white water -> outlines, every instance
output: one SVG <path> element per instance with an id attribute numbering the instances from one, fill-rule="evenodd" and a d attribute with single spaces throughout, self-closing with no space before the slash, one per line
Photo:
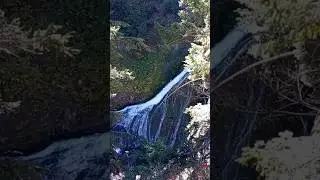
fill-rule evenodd
<path id="1" fill-rule="evenodd" d="M 172 91 L 175 87 L 179 87 L 181 83 L 185 81 L 190 71 L 191 70 L 185 69 L 172 80 L 154 97 L 148 101 L 140 104 L 129 106 L 119 111 L 123 116 L 122 120 L 113 127 L 112 131 L 116 131 L 120 129 L 124 129 L 127 133 L 143 137 L 148 140 L 152 141 L 156 140 L 159 136 L 166 114 L 165 107 L 159 107 L 164 109 L 161 116 L 160 121 L 156 119 L 150 117 L 151 111 L 160 106 L 164 103 L 163 101 L 170 91 Z M 156 132 L 157 133 L 151 132 L 151 128 L 152 120 L 156 120 L 159 121 L 159 127 Z"/>
<path id="2" fill-rule="evenodd" d="M 147 102 L 135 105 L 129 106 L 121 110 L 120 111 L 120 112 L 124 112 L 128 110 L 129 109 L 135 109 L 146 108 L 146 107 L 155 105 L 160 103 L 160 102 L 174 86 L 178 85 L 181 81 L 184 81 L 187 77 L 188 73 L 189 75 L 190 70 L 186 69 L 185 69 L 179 74 L 164 87 L 157 95 L 148 101 Z"/>

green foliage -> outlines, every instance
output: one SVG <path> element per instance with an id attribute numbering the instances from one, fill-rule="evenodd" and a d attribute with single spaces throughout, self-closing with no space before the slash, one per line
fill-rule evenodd
<path id="1" fill-rule="evenodd" d="M 168 61 L 167 56 L 172 52 L 169 45 L 176 43 L 175 41 L 180 39 L 186 30 L 181 28 L 178 22 L 168 26 L 163 26 L 159 24 L 167 24 L 167 21 L 171 22 L 179 17 L 176 15 L 172 15 L 172 13 L 177 13 L 178 6 L 178 2 L 169 1 L 165 0 L 160 2 L 154 1 L 147 1 L 135 0 L 130 2 L 119 0 L 115 0 L 111 2 L 112 9 L 111 18 L 118 21 L 113 21 L 111 31 L 113 32 L 111 36 L 111 62 L 112 66 L 117 68 L 118 71 L 122 71 L 130 73 L 134 79 L 111 79 L 111 89 L 114 94 L 115 99 L 119 98 L 129 99 L 130 103 L 146 100 L 151 97 L 170 79 L 180 70 L 178 63 Z M 146 39 L 148 43 L 151 47 L 147 46 L 145 40 L 137 37 L 142 37 Z M 165 45 L 161 47 L 159 37 L 163 41 Z M 164 14 L 164 17 L 155 16 L 155 15 Z M 126 23 L 122 24 L 124 20 Z"/>
<path id="2" fill-rule="evenodd" d="M 80 52 L 78 49 L 75 49 L 67 45 L 74 32 L 69 32 L 65 34 L 58 34 L 57 31 L 63 27 L 55 25 L 49 25 L 47 29 L 43 30 L 40 29 L 36 30 L 31 35 L 29 32 L 22 30 L 19 18 L 15 18 L 9 23 L 2 10 L 0 22 L 1 20 L 1 30 L 0 37 L 2 42 L 0 46 L 3 55 L 12 55 L 19 58 L 19 54 L 26 53 L 28 57 L 35 54 L 46 54 L 49 56 L 49 52 L 60 52 L 65 55 L 72 57 Z M 19 59 L 13 59 L 9 57 L 10 60 L 3 60 L 0 74 L 0 84 L 2 84 L 2 96 L 7 100 L 13 100 L 22 99 L 21 94 L 25 87 L 31 85 L 40 84 L 42 83 L 36 80 L 39 79 L 40 73 L 39 68 L 32 65 L 27 60 Z"/>
<path id="3" fill-rule="evenodd" d="M 33 44 L 33 48 L 41 52 L 49 52 L 53 50 L 60 52 L 70 57 L 74 57 L 74 55 L 80 54 L 80 50 L 67 46 L 68 43 L 75 33 L 75 31 L 69 32 L 65 34 L 58 34 L 57 32 L 62 29 L 62 26 L 54 25 L 55 24 L 51 24 L 46 28 L 48 29 L 42 30 L 40 29 L 33 32 L 33 38 L 32 40 Z"/>
<path id="4" fill-rule="evenodd" d="M 1 41 L 0 46 L 0 52 L 4 53 L 18 57 L 21 52 L 23 52 L 35 54 L 52 52 L 61 52 L 66 55 L 72 57 L 80 52 L 79 50 L 68 46 L 69 41 L 73 36 L 74 32 L 68 32 L 65 34 L 59 34 L 58 31 L 63 27 L 57 25 L 51 24 L 45 29 L 40 29 L 36 30 L 35 29 L 33 33 L 29 33 L 33 30 L 28 31 L 24 31 L 21 26 L 21 22 L 19 18 L 15 18 L 9 22 L 4 13 L 1 9 L 0 12 L 0 27 L 1 31 L 0 36 Z"/>
<path id="5" fill-rule="evenodd" d="M 172 150 L 174 149 L 167 148 L 163 142 L 159 141 L 158 142 L 150 144 L 146 144 L 140 149 L 142 154 L 145 154 L 142 156 L 138 156 L 137 161 L 138 162 L 145 162 L 149 164 L 167 163 L 172 157 L 174 151 Z"/>
<path id="6" fill-rule="evenodd" d="M 210 51 L 210 25 L 209 21 L 210 17 L 209 10 L 210 9 L 209 5 L 210 1 L 205 0 L 201 1 L 197 1 L 191 0 L 184 1 L 180 1 L 180 6 L 185 5 L 187 6 L 186 10 L 181 10 L 180 15 L 183 24 L 191 24 L 194 28 L 192 33 L 195 38 L 192 44 L 185 62 L 187 68 L 191 69 L 191 74 L 188 79 L 195 80 L 200 78 L 205 81 L 209 74 L 210 63 L 209 59 Z M 200 18 L 202 23 L 200 24 L 189 19 L 186 17 L 190 17 L 190 12 L 196 13 L 198 18 Z"/>
<path id="7" fill-rule="evenodd" d="M 119 32 L 120 28 L 123 27 L 128 26 L 123 22 L 115 22 L 113 23 L 115 24 L 110 27 L 110 50 L 111 59 L 110 61 L 112 64 L 117 63 L 122 59 L 127 58 L 135 58 L 133 59 L 140 57 L 145 53 L 147 52 L 151 52 L 151 48 L 147 45 L 146 45 L 144 40 L 140 38 L 124 36 L 123 34 Z"/>
<path id="8" fill-rule="evenodd" d="M 304 85 L 312 88 L 317 89 L 315 82 L 318 76 L 317 70 L 318 66 L 316 62 L 318 41 L 320 33 L 320 15 L 319 11 L 320 5 L 319 1 L 306 0 L 286 0 L 282 1 L 270 0 L 257 0 L 253 1 L 245 0 L 237 0 L 245 4 L 247 8 L 238 10 L 240 16 L 238 20 L 240 25 L 244 25 L 249 28 L 249 32 L 256 33 L 257 38 L 260 42 L 252 48 L 250 53 L 261 59 L 281 54 L 295 49 L 296 53 L 292 56 L 280 59 L 272 64 L 265 64 L 261 72 L 262 78 L 277 96 L 275 98 L 282 99 L 282 97 L 291 97 L 299 99 L 302 103 L 308 101 L 307 99 L 298 94 Z M 247 147 L 243 149 L 242 157 L 237 160 L 242 164 L 255 167 L 260 176 L 265 179 L 319 179 L 319 146 L 315 143 L 319 137 L 314 134 L 310 136 L 292 137 L 293 133 L 287 131 L 279 133 L 280 137 L 274 138 L 266 142 L 257 141 L 254 147 Z M 278 107 L 284 107 L 288 105 L 288 101 L 284 101 L 282 105 L 275 105 Z M 311 98 L 318 99 L 317 95 Z M 311 73 L 300 73 L 309 71 Z M 310 46 L 311 42 L 314 45 Z"/>
<path id="9" fill-rule="evenodd" d="M 185 32 L 195 38 L 194 39 L 188 54 L 185 58 L 185 67 L 191 70 L 191 72 L 188 78 L 192 81 L 195 81 L 194 85 L 194 89 L 199 89 L 199 91 L 202 95 L 206 95 L 207 84 L 209 80 L 210 58 L 209 60 L 210 54 L 210 0 L 204 0 L 198 1 L 196 0 L 180 0 L 180 6 L 186 5 L 186 8 L 179 13 L 182 20 L 181 24 L 185 27 L 190 27 L 190 31 Z M 204 161 L 209 162 L 209 157 L 208 153 L 210 148 L 208 141 L 204 140 L 209 136 L 210 109 L 210 105 L 208 102 L 204 104 L 199 103 L 186 109 L 186 113 L 190 114 L 190 121 L 187 126 L 187 130 L 189 134 L 188 139 L 192 145 L 194 153 L 197 153 L 197 157 L 192 157 L 194 167 L 196 168 L 199 162 Z M 208 177 L 208 172 L 204 172 L 201 176 Z"/>
<path id="10" fill-rule="evenodd" d="M 188 139 L 194 143 L 195 143 L 195 141 L 206 136 L 210 126 L 210 104 L 202 104 L 198 103 L 197 105 L 193 106 L 190 107 L 186 109 L 186 112 L 191 116 L 191 120 L 187 126 L 188 132 L 189 130 L 189 135 Z"/>
<path id="11" fill-rule="evenodd" d="M 111 67 L 111 85 L 110 83 L 112 93 L 122 93 L 129 94 L 137 99 L 145 99 L 150 97 L 164 85 L 166 81 L 166 75 L 163 73 L 165 69 L 166 63 L 166 58 L 170 52 L 168 46 L 160 47 L 156 49 L 151 50 L 150 47 L 145 44 L 143 39 L 134 37 L 129 37 L 123 36 L 119 31 L 121 26 L 112 26 L 110 31 L 111 43 L 111 64 L 117 67 Z M 171 33 L 165 30 L 164 28 L 158 24 L 159 29 L 160 28 L 167 33 Z M 171 27 L 175 27 L 173 24 Z"/>
<path id="12" fill-rule="evenodd" d="M 159 7 L 155 7 L 160 4 L 159 3 L 154 1 L 134 0 L 129 1 L 121 0 L 113 0 L 111 3 L 111 9 L 113 10 L 111 14 L 111 19 L 114 19 L 124 21 L 131 25 L 129 26 L 128 26 L 121 31 L 127 35 L 137 37 L 141 37 L 146 38 L 147 33 L 148 31 L 147 24 L 150 23 L 151 19 L 153 18 L 152 15 Z"/>
<path id="13" fill-rule="evenodd" d="M 154 143 L 147 143 L 138 149 L 134 150 L 130 156 L 130 161 L 134 163 L 131 166 L 125 173 L 127 179 L 131 179 L 135 178 L 136 175 L 141 175 L 142 179 L 155 175 L 156 171 L 154 170 L 158 170 L 162 168 L 170 162 L 173 158 L 178 156 L 178 155 L 175 150 L 167 147 L 165 145 L 162 141 L 158 141 Z"/>
<path id="14" fill-rule="evenodd" d="M 204 20 L 210 13 L 210 1 L 208 0 L 199 0 L 201 1 L 193 0 L 180 0 L 179 3 L 180 7 L 184 7 L 183 9 L 179 11 L 179 15 L 181 19 L 182 22 L 181 23 L 186 26 L 190 28 L 191 31 L 193 31 L 197 29 L 197 27 L 202 27 L 206 24 L 204 24 Z"/>
<path id="15" fill-rule="evenodd" d="M 243 152 L 241 157 L 236 160 L 243 165 L 255 167 L 260 176 L 267 180 L 280 179 L 287 180 L 292 179 L 296 180 L 305 179 L 319 179 L 320 175 L 319 152 L 319 145 L 317 142 L 319 137 L 318 135 L 298 137 L 292 137 L 293 133 L 288 131 L 278 133 L 280 137 L 274 138 L 266 142 L 260 141 L 255 143 L 254 147 L 250 148 L 243 148 Z"/>
<path id="16" fill-rule="evenodd" d="M 165 60 L 169 53 L 168 47 L 159 48 L 158 50 L 151 50 L 150 47 L 145 44 L 143 39 L 139 38 L 123 36 L 121 33 L 119 33 L 120 26 L 112 26 L 110 34 L 111 38 L 111 63 L 118 67 L 111 67 L 111 92 L 114 93 L 120 92 L 130 94 L 134 97 L 139 98 L 144 98 L 152 96 L 158 89 L 164 85 L 166 79 L 163 73 L 165 64 Z"/>
<path id="17" fill-rule="evenodd" d="M 180 6 L 186 6 L 184 9 L 180 11 L 179 15 L 182 19 L 181 26 L 192 26 L 191 31 L 186 32 L 186 34 L 191 34 L 194 38 L 194 43 L 191 44 L 191 48 L 189 49 L 189 53 L 186 57 L 185 66 L 191 70 L 191 74 L 188 79 L 195 80 L 199 78 L 205 81 L 209 74 L 210 60 L 209 62 L 210 48 L 210 21 L 209 23 L 210 15 L 210 0 L 203 0 L 199 1 L 195 0 L 182 0 L 179 2 Z M 190 19 L 190 17 L 197 17 L 199 20 Z"/>
<path id="18" fill-rule="evenodd" d="M 186 9 L 191 10 L 191 12 L 196 14 L 196 15 L 200 17 L 203 21 L 209 13 L 210 11 L 210 0 L 180 0 L 180 2 L 178 3 L 186 5 Z M 187 15 L 186 13 L 185 15 Z"/>
<path id="19" fill-rule="evenodd" d="M 270 0 L 257 0 L 253 1 L 245 0 L 236 0 L 243 4 L 248 8 L 238 10 L 240 16 L 238 20 L 240 25 L 244 25 L 249 28 L 249 32 L 256 33 L 259 43 L 251 48 L 250 53 L 261 59 L 274 56 L 296 49 L 295 56 L 287 57 L 271 64 L 265 64 L 261 72 L 262 78 L 270 88 L 277 94 L 279 99 L 283 97 L 299 97 L 299 101 L 303 102 L 306 100 L 295 92 L 299 92 L 301 87 L 305 85 L 311 87 L 315 79 L 308 78 L 311 76 L 317 77 L 316 71 L 310 71 L 318 67 L 317 63 L 312 61 L 317 58 L 313 56 L 317 51 L 318 42 L 313 40 L 318 39 L 320 34 L 320 28 L 319 11 L 320 5 L 319 1 L 306 0 L 286 0 L 282 1 Z M 315 144 L 318 135 L 296 137 L 292 137 L 293 133 L 286 131 L 279 133 L 280 137 L 274 138 L 266 142 L 257 141 L 254 147 L 247 147 L 243 149 L 242 157 L 237 160 L 242 164 L 255 167 L 260 176 L 265 179 L 319 179 L 319 162 L 318 164 L 319 147 Z M 314 47 L 305 48 L 309 41 L 314 43 Z M 288 105 L 287 101 L 281 105 L 276 107 L 283 107 Z M 309 74 L 300 73 L 308 71 L 313 72 Z M 302 151 L 301 147 L 306 147 Z"/>
<path id="20" fill-rule="evenodd" d="M 160 24 L 156 22 L 155 25 L 156 29 L 157 29 L 159 34 L 161 38 L 164 42 L 165 45 L 176 43 L 183 38 L 184 33 L 185 35 L 186 30 L 183 29 L 179 23 L 174 23 L 169 26 L 165 27 L 160 25 Z"/>
<path id="21" fill-rule="evenodd" d="M 133 78 L 131 71 L 130 73 L 128 69 L 127 69 L 123 71 L 118 71 L 116 67 L 112 67 L 110 64 L 110 78 L 113 79 L 123 79 L 127 78 L 130 79 L 134 79 L 134 76 Z"/>
<path id="22" fill-rule="evenodd" d="M 137 61 L 132 68 L 133 74 L 136 78 L 137 79 L 136 84 L 134 87 L 135 91 L 140 93 L 140 96 L 144 94 L 149 96 L 161 88 L 166 82 L 165 76 L 163 73 L 165 66 L 165 59 L 169 54 L 169 50 L 164 48 L 160 49 L 156 52 L 149 53 L 147 54 L 142 58 L 138 60 Z"/>
<path id="23" fill-rule="evenodd" d="M 161 1 L 153 0 L 148 1 L 142 0 L 132 0 L 128 1 L 124 0 L 112 0 L 111 3 L 111 19 L 121 20 L 126 22 L 131 25 L 122 30 L 126 35 L 130 36 L 141 37 L 145 39 L 149 39 L 155 38 L 154 35 L 149 36 L 152 32 L 152 27 L 154 22 L 158 22 L 163 25 L 167 24 L 176 20 L 178 20 L 177 11 L 178 13 L 178 4 L 176 1 L 166 0 L 159 0 Z"/>
<path id="24" fill-rule="evenodd" d="M 132 80 L 134 77 L 130 74 L 132 74 L 128 69 L 122 70 L 118 70 L 117 67 L 113 67 L 110 63 L 110 93 L 114 93 L 120 90 L 119 88 L 121 88 L 118 86 L 123 86 L 123 80 Z M 111 63 L 116 63 L 124 58 L 124 56 L 120 53 L 122 49 L 121 50 L 118 46 L 118 41 L 121 37 L 122 38 L 121 34 L 119 33 L 120 27 L 119 25 L 115 25 L 110 27 L 110 47 Z M 121 22 L 117 24 L 123 24 Z"/>
<path id="25" fill-rule="evenodd" d="M 286 0 L 282 1 L 272 0 L 256 0 L 252 1 L 246 0 L 237 0 L 238 2 L 243 3 L 247 6 L 247 9 L 238 9 L 240 16 L 238 20 L 240 25 L 245 25 L 249 27 L 249 31 L 253 33 L 260 32 L 260 40 L 262 45 L 259 47 L 253 47 L 255 48 L 254 52 L 260 51 L 261 56 L 266 57 L 273 56 L 287 51 L 293 48 L 296 43 L 303 42 L 308 39 L 316 39 L 320 34 L 320 15 L 319 11 L 320 5 L 319 1 L 307 0 Z"/>
<path id="26" fill-rule="evenodd" d="M 165 57 L 169 55 L 169 50 L 165 48 L 152 52 L 148 53 L 143 57 L 134 61 L 128 60 L 122 60 L 128 63 L 123 63 L 122 67 L 127 67 L 132 73 L 134 80 L 125 79 L 120 83 L 115 81 L 111 85 L 111 89 L 114 89 L 115 92 L 125 92 L 126 94 L 130 94 L 139 99 L 149 98 L 149 97 L 153 96 L 155 92 L 159 90 L 166 82 L 165 76 L 163 73 L 165 66 Z"/>
<path id="27" fill-rule="evenodd" d="M 190 76 L 189 77 L 190 80 L 194 80 L 199 79 L 205 80 L 209 74 L 209 69 L 210 65 L 209 58 L 209 54 L 204 52 L 206 47 L 192 43 L 189 52 L 188 56 L 186 56 L 186 60 L 185 61 L 186 65 L 184 65 L 192 71 Z"/>
<path id="28" fill-rule="evenodd" d="M 44 29 L 52 23 L 61 25 L 64 27 L 64 31 L 73 31 L 77 32 L 71 42 L 75 48 L 83 50 L 80 58 L 87 58 L 89 54 L 93 57 L 98 56 L 102 57 L 105 56 L 105 50 L 101 51 L 103 46 L 104 48 L 108 37 L 105 35 L 107 22 L 107 15 L 105 10 L 106 2 L 104 1 L 99 2 L 99 6 L 97 6 L 98 1 L 72 1 L 68 2 L 60 1 L 44 1 L 39 4 L 39 2 L 34 0 L 28 1 L 17 0 L 12 2 L 5 2 L 0 5 L 6 12 L 7 16 L 11 19 L 18 17 L 20 18 L 23 28 L 28 30 L 31 26 L 35 29 Z M 55 12 L 51 10 L 55 8 Z M 102 48 L 95 48 L 93 47 L 100 47 Z"/>

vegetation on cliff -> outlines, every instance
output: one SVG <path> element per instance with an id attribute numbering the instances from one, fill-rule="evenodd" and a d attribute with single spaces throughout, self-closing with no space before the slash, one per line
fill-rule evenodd
<path id="1" fill-rule="evenodd" d="M 119 109 L 131 104 L 136 104 L 145 101 L 153 96 L 171 79 L 181 70 L 183 57 L 174 57 L 170 59 L 170 54 L 176 53 L 174 46 L 178 46 L 180 42 L 173 42 L 169 45 L 166 38 L 170 37 L 179 37 L 179 34 L 173 35 L 173 30 L 166 34 L 165 32 L 169 23 L 177 21 L 178 3 L 166 1 L 161 2 L 155 1 L 130 1 L 130 3 L 118 0 L 111 1 L 111 15 L 112 25 L 110 28 L 112 32 L 111 41 L 111 58 L 110 63 L 118 70 L 132 74 L 130 78 L 115 79 L 111 77 L 111 90 L 112 94 L 111 105 L 111 109 Z M 152 11 L 155 8 L 159 10 Z"/>
<path id="2" fill-rule="evenodd" d="M 112 173 L 112 177 L 115 179 L 118 173 L 118 178 L 131 179 L 139 177 L 142 179 L 164 179 L 188 178 L 195 179 L 202 178 L 209 179 L 209 113 L 210 107 L 208 102 L 209 60 L 210 47 L 209 38 L 210 34 L 209 13 L 209 1 L 206 0 L 202 1 L 179 1 L 180 8 L 179 15 L 181 21 L 165 26 L 158 23 L 154 23 L 159 34 L 161 45 L 154 51 L 161 52 L 166 51 L 176 43 L 191 43 L 191 47 L 189 48 L 189 52 L 182 61 L 185 67 L 190 69 L 191 73 L 188 84 L 191 84 L 194 89 L 206 99 L 204 100 L 198 100 L 198 104 L 187 109 L 185 113 L 189 114 L 192 120 L 185 130 L 189 132 L 189 141 L 181 144 L 172 148 L 166 147 L 161 140 L 154 143 L 145 143 L 142 147 L 130 151 L 128 158 L 124 153 L 123 157 L 113 161 L 116 167 Z M 148 59 L 153 65 L 146 63 L 148 61 L 141 61 L 138 67 L 143 67 L 145 72 L 141 73 L 141 77 L 144 77 L 144 83 L 148 82 L 148 70 L 154 66 L 159 68 L 163 65 L 153 62 L 153 58 Z M 136 81 L 136 77 L 133 68 L 128 68 Z M 148 86 L 145 85 L 140 87 L 148 89 Z M 142 66 L 146 64 L 149 66 Z"/>
<path id="3" fill-rule="evenodd" d="M 244 137 L 237 142 L 237 147 L 244 141 L 247 147 L 243 148 L 242 156 L 235 160 L 245 166 L 253 167 L 258 173 L 260 179 L 319 179 L 319 147 L 315 142 L 319 141 L 318 131 L 319 127 L 319 84 L 319 51 L 318 47 L 319 43 L 319 1 L 305 0 L 294 1 L 290 0 L 283 1 L 269 0 L 265 1 L 258 0 L 254 1 L 236 0 L 246 7 L 236 10 L 239 14 L 238 25 L 245 25 L 258 41 L 249 51 L 247 55 L 241 59 L 245 65 L 239 74 L 228 81 L 230 87 L 236 85 L 236 80 L 245 79 L 250 83 L 254 81 L 262 81 L 267 93 L 258 95 L 264 99 L 257 109 L 245 110 L 256 114 L 255 118 L 259 121 L 254 129 L 244 129 L 247 136 L 252 130 L 256 133 L 266 127 L 270 128 L 262 136 L 262 140 L 256 142 L 251 148 L 249 140 Z M 252 91 L 237 92 L 239 94 L 245 93 L 247 100 L 243 101 L 242 96 L 235 96 L 231 104 L 229 99 L 224 99 L 224 106 L 243 110 L 251 96 Z M 232 90 L 223 85 L 219 92 L 222 97 Z M 225 172 L 236 171 L 235 169 L 224 169 Z M 274 137 L 274 130 L 281 137 Z M 252 123 L 253 119 L 246 123 Z M 278 129 L 288 129 L 283 131 Z M 256 136 L 251 138 L 256 140 Z"/>

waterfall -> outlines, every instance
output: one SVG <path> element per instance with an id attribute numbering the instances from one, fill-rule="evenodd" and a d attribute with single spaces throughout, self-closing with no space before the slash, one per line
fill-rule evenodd
<path id="1" fill-rule="evenodd" d="M 155 138 L 152 140 L 157 140 L 159 137 L 163 123 L 166 116 L 167 108 L 168 107 L 164 107 L 162 111 L 162 113 L 159 126 L 156 133 Z M 164 105 L 166 102 L 167 101 L 164 101 Z"/>
<path id="2" fill-rule="evenodd" d="M 129 106 L 119 111 L 123 118 L 110 130 L 116 132 L 122 131 L 127 133 L 145 138 L 148 141 L 154 141 L 158 139 L 163 126 L 163 124 L 167 116 L 168 101 L 167 99 L 169 94 L 179 87 L 186 79 L 189 73 L 189 69 L 185 69 L 172 80 L 154 97 L 147 102 L 135 105 Z M 179 122 L 183 115 L 180 114 L 175 121 Z M 177 113 L 182 113 L 185 111 L 182 109 L 178 109 Z M 155 130 L 151 130 L 153 125 L 158 128 Z M 183 107 L 185 108 L 189 101 L 186 101 Z M 160 117 L 157 116 L 157 111 L 160 111 Z M 173 132 L 171 135 L 176 136 L 177 132 Z M 173 106 L 178 106 L 175 102 Z"/>

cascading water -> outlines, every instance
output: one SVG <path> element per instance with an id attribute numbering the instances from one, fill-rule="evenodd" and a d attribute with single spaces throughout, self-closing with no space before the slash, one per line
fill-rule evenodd
<path id="1" fill-rule="evenodd" d="M 130 134 L 142 137 L 149 141 L 154 141 L 158 139 L 160 135 L 161 130 L 163 126 L 163 123 L 166 118 L 166 116 L 168 105 L 166 99 L 171 91 L 179 87 L 186 79 L 189 73 L 189 70 L 185 69 L 165 86 L 155 97 L 148 101 L 144 103 L 131 106 L 125 108 L 119 111 L 120 114 L 122 114 L 122 120 L 113 127 L 111 131 L 123 131 Z M 157 116 L 157 111 L 161 111 L 161 117 Z M 179 112 L 183 112 L 183 108 L 176 111 Z M 187 101 L 183 106 L 185 108 L 188 103 Z M 181 118 L 178 117 L 177 124 Z M 152 127 L 158 127 L 156 130 Z M 177 133 L 173 133 L 174 136 Z M 177 106 L 177 104 L 174 105 Z"/>

